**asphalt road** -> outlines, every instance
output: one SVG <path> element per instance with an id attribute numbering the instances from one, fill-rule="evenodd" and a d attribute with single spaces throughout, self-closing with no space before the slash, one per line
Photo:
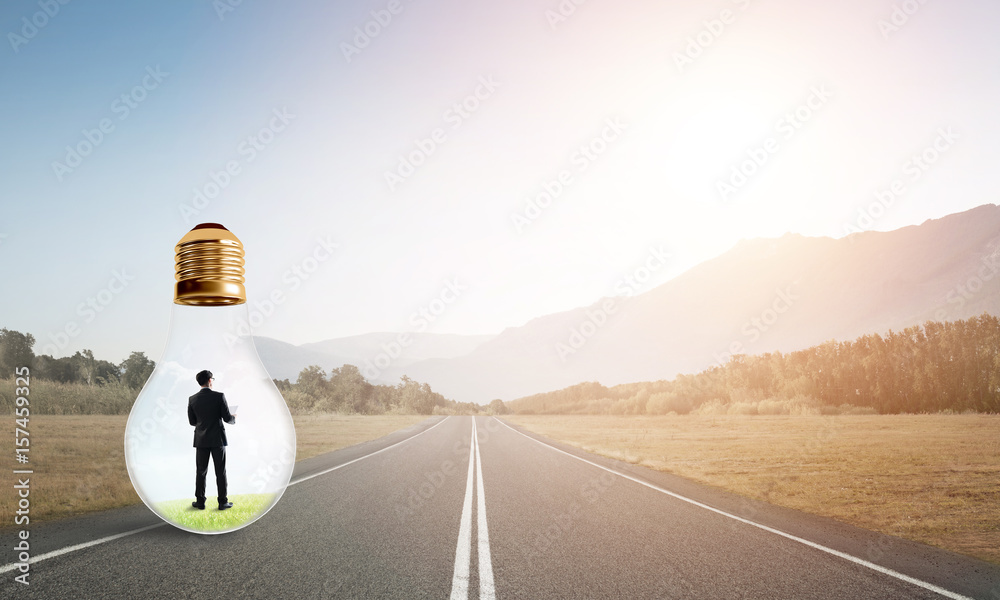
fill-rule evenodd
<path id="1" fill-rule="evenodd" d="M 588 454 L 520 430 L 488 417 L 436 417 L 384 438 L 300 462 L 282 500 L 263 518 L 238 532 L 210 536 L 188 533 L 165 524 L 142 505 L 31 527 L 33 560 L 28 587 L 14 582 L 14 530 L 4 530 L 5 562 L 0 598 L 406 598 L 538 598 L 705 598 L 788 599 L 1000 598 L 1000 567 L 910 542 L 861 530 L 825 519 L 742 499 L 680 478 Z"/>

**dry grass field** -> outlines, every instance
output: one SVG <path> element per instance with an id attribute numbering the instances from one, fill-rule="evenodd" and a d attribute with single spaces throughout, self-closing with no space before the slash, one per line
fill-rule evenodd
<path id="1" fill-rule="evenodd" d="M 296 428 L 297 444 L 297 460 L 301 460 L 327 452 L 377 438 L 421 422 L 427 419 L 427 415 L 386 415 L 370 416 L 321 414 L 319 415 L 293 416 Z"/>
<path id="2" fill-rule="evenodd" d="M 669 472 L 770 503 L 831 517 L 848 523 L 1000 563 L 1000 415 L 775 416 L 630 416 L 544 416 L 512 415 L 504 418 L 538 433 L 599 454 Z"/>
<path id="3" fill-rule="evenodd" d="M 31 516 L 32 523 L 132 504 L 140 502 L 128 477 L 124 459 L 124 431 L 128 415 L 37 415 L 30 418 L 30 463 L 24 466 L 35 471 L 31 481 Z M 359 416 L 327 415 L 294 415 L 297 439 L 297 459 L 302 459 L 376 438 L 424 420 L 425 416 L 411 415 Z M 12 484 L 0 486 L 0 527 L 12 526 L 16 500 Z M 14 418 L 12 414 L 6 421 L 0 441 L 0 453 L 10 465 L 14 465 Z"/>

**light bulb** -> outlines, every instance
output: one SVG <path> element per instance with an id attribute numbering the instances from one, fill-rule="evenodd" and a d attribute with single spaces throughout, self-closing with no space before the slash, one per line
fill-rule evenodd
<path id="1" fill-rule="evenodd" d="M 185 235 L 175 247 L 177 284 L 165 349 L 131 409 L 125 432 L 125 455 L 129 476 L 140 498 L 157 516 L 182 529 L 199 533 L 221 533 L 242 528 L 266 513 L 278 500 L 289 483 L 295 460 L 295 430 L 287 405 L 261 363 L 250 335 L 244 283 L 244 253 L 242 243 L 222 225 L 201 223 Z M 220 497 L 215 463 L 220 453 L 209 449 L 202 508 L 196 504 L 196 431 L 201 431 L 200 445 L 218 446 L 220 427 L 224 428 L 225 456 L 226 497 Z M 214 377 L 205 393 L 195 376 L 202 371 L 210 371 Z M 224 395 L 230 413 L 236 415 L 234 423 L 223 423 L 220 393 Z M 219 507 L 221 499 L 233 503 L 232 508 Z M 197 397 L 189 415 L 190 396 Z M 190 425 L 192 416 L 199 427 Z"/>

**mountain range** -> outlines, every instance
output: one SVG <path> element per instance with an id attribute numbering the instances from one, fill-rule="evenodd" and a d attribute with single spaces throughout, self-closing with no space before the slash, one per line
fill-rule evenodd
<path id="1" fill-rule="evenodd" d="M 832 339 L 849 340 L 864 334 L 897 330 L 927 322 L 963 319 L 986 312 L 1000 315 L 1000 206 L 984 206 L 889 232 L 861 231 L 839 239 L 788 234 L 780 238 L 747 240 L 657 287 L 638 295 L 598 299 L 589 306 L 542 316 L 493 336 L 414 334 L 414 341 L 383 368 L 371 364 L 366 378 L 394 383 L 403 373 L 454 400 L 485 403 L 496 397 L 506 400 L 593 380 L 605 385 L 672 378 L 680 373 L 692 373 L 727 361 L 732 354 L 798 350 Z M 294 378 L 302 367 L 315 363 L 328 369 L 348 362 L 364 369 L 399 335 L 380 333 L 295 346 L 267 338 L 254 338 L 264 363 L 273 376 Z"/>
<path id="2" fill-rule="evenodd" d="M 392 344 L 398 344 L 399 333 L 378 332 L 303 344 L 298 346 L 268 337 L 254 336 L 254 342 L 259 355 L 269 374 L 274 378 L 295 380 L 302 369 L 310 365 L 318 365 L 328 371 L 346 364 L 352 364 L 370 372 L 368 365 L 383 364 L 380 355 L 388 356 L 394 371 L 392 381 L 378 374 L 369 374 L 368 378 L 373 381 L 394 383 L 398 381 L 396 372 L 420 361 L 432 358 L 450 359 L 466 355 L 495 335 L 468 335 L 421 333 L 408 333 L 408 343 L 396 352 Z M 377 372 L 382 370 L 378 367 L 373 367 Z"/>

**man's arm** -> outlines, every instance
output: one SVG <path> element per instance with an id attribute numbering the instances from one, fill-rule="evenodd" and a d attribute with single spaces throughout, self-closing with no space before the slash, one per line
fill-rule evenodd
<path id="1" fill-rule="evenodd" d="M 189 424 L 192 426 L 197 426 L 197 418 L 192 405 L 191 401 L 189 399 L 189 403 L 187 411 L 188 413 Z"/>
<path id="2" fill-rule="evenodd" d="M 221 398 L 222 412 L 222 418 L 225 423 L 231 424 L 235 424 L 235 415 L 231 414 L 224 394 L 223 393 Z"/>

